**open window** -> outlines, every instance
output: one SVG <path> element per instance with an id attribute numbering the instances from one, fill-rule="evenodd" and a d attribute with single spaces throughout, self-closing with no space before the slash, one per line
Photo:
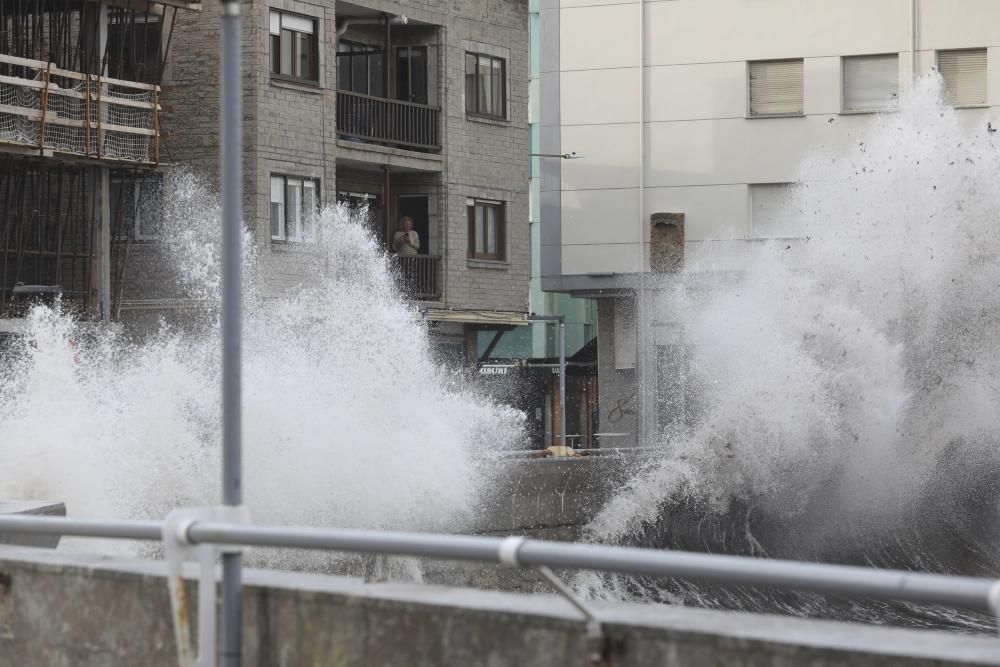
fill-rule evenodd
<path id="1" fill-rule="evenodd" d="M 318 83 L 318 46 L 316 20 L 310 17 L 270 10 L 270 42 L 271 74 L 278 77 L 314 83 Z"/>

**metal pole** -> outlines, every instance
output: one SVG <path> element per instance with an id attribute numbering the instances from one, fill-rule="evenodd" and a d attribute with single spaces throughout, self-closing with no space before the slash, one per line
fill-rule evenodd
<path id="1" fill-rule="evenodd" d="M 222 467 L 223 504 L 239 506 L 242 502 L 241 455 L 241 257 L 242 235 L 241 188 L 241 96 L 240 7 L 239 0 L 223 0 L 221 53 L 220 110 L 222 201 L 222 432 L 223 439 Z M 221 664 L 230 667 L 239 667 L 241 663 L 241 622 L 242 616 L 241 593 L 241 554 L 237 551 L 222 554 L 222 623 Z"/>
<path id="2" fill-rule="evenodd" d="M 560 386 L 560 394 L 559 398 L 560 404 L 560 414 L 561 444 L 565 447 L 567 442 L 566 435 L 566 402 L 565 398 L 566 378 L 565 337 L 565 320 L 561 317 L 559 323 L 559 342 Z"/>

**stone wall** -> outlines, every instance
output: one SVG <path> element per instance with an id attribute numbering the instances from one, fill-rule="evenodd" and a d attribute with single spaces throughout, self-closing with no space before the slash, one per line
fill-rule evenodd
<path id="1" fill-rule="evenodd" d="M 454 588 L 366 582 L 357 579 L 245 569 L 243 621 L 244 663 L 247 667 L 350 665 L 516 666 L 590 665 L 581 617 L 565 600 L 545 595 L 523 595 Z M 0 547 L 0 667 L 176 666 L 164 564 L 156 562 L 116 561 L 105 558 L 15 547 Z M 1000 656 L 996 639 L 928 631 L 918 631 L 654 605 L 595 603 L 609 643 L 605 666 L 624 667 L 668 664 L 675 667 L 721 665 L 788 667 L 806 664 L 825 667 L 994 665 Z"/>

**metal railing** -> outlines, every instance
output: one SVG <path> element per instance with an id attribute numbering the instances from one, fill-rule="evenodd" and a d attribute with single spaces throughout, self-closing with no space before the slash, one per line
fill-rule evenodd
<path id="1" fill-rule="evenodd" d="M 433 150 L 440 150 L 439 125 L 440 110 L 434 107 L 398 100 L 376 97 L 347 91 L 337 90 L 336 95 L 337 102 L 336 121 L 338 136 L 395 145 Z"/>
<path id="2" fill-rule="evenodd" d="M 397 254 L 393 257 L 398 271 L 397 275 L 401 288 L 405 294 L 406 298 L 420 300 L 435 300 L 441 297 L 439 277 L 440 256 L 432 255 L 407 255 Z"/>
<path id="3" fill-rule="evenodd" d="M 0 535 L 36 534 L 158 541 L 165 543 L 167 578 L 180 667 L 213 667 L 216 663 L 216 557 L 240 557 L 240 547 L 251 546 L 366 553 L 495 563 L 534 570 L 583 615 L 588 653 L 595 664 L 604 661 L 609 645 L 599 613 L 556 576 L 549 568 L 584 569 L 620 574 L 686 579 L 729 586 L 760 586 L 844 597 L 929 604 L 986 612 L 1000 619 L 1000 580 L 772 559 L 534 540 L 521 537 L 496 537 L 361 530 L 251 525 L 244 507 L 231 506 L 173 511 L 165 521 L 116 521 L 28 516 L 0 516 Z M 199 562 L 197 655 L 191 644 L 189 615 L 181 565 L 185 559 Z M 224 625 L 222 659 L 229 665 L 239 633 Z"/>
<path id="4" fill-rule="evenodd" d="M 543 566 L 645 576 L 679 578 L 732 586 L 762 586 L 846 597 L 931 604 L 981 611 L 1000 612 L 1000 581 L 992 579 L 752 557 L 535 540 L 521 537 L 497 537 L 343 529 L 271 526 L 196 520 L 186 524 L 184 538 L 192 544 L 273 547 L 366 553 L 499 563 L 517 567 Z M 165 522 L 79 519 L 50 517 L 4 516 L 0 518 L 0 532 L 157 541 L 162 540 Z"/>

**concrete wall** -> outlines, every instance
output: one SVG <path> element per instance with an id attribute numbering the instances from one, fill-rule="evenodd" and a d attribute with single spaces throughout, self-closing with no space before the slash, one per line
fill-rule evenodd
<path id="1" fill-rule="evenodd" d="M 638 49 L 641 4 L 635 1 L 555 0 L 542 6 L 543 32 L 554 45 L 542 51 L 542 143 L 582 155 L 585 159 L 553 161 L 550 181 L 559 192 L 561 215 L 542 212 L 542 234 L 558 252 L 549 254 L 541 269 L 544 278 L 614 272 L 620 276 L 603 280 L 602 287 L 613 287 L 623 274 L 645 270 L 638 242 L 648 243 L 648 216 L 655 211 L 685 212 L 689 256 L 712 251 L 712 241 L 746 238 L 755 235 L 750 223 L 750 188 L 752 184 L 796 181 L 798 163 L 812 150 L 834 151 L 850 145 L 871 120 L 871 113 L 841 113 L 841 56 L 898 53 L 901 91 L 907 87 L 913 67 L 911 40 L 911 0 L 848 0 L 814 6 L 793 0 L 644 3 L 645 45 L 641 70 Z M 927 73 L 936 61 L 937 49 L 988 48 L 988 107 L 1000 107 L 1000 5 L 990 0 L 967 0 L 958 12 L 950 0 L 919 0 L 918 7 L 917 69 Z M 803 57 L 805 115 L 791 118 L 748 118 L 747 60 Z M 644 211 L 639 211 L 640 108 L 644 109 L 645 193 Z M 961 111 L 965 123 L 986 125 L 982 108 Z M 548 280 L 548 289 L 579 289 L 584 282 Z M 544 119 L 551 109 L 556 114 L 549 126 Z M 640 73 L 645 86 L 640 101 Z"/>
<path id="2" fill-rule="evenodd" d="M 244 665 L 274 667 L 298 665 L 588 665 L 583 622 L 566 601 L 549 596 L 530 596 L 449 588 L 391 584 L 367 584 L 355 579 L 245 569 L 244 608 Z M 109 559 L 13 547 L 0 547 L 0 667 L 173 666 L 176 661 L 163 564 Z M 676 666 L 733 665 L 754 666 L 839 665 L 859 667 L 879 665 L 924 666 L 999 664 L 997 639 L 663 606 L 596 603 L 610 646 L 606 666 L 672 665 Z"/>

